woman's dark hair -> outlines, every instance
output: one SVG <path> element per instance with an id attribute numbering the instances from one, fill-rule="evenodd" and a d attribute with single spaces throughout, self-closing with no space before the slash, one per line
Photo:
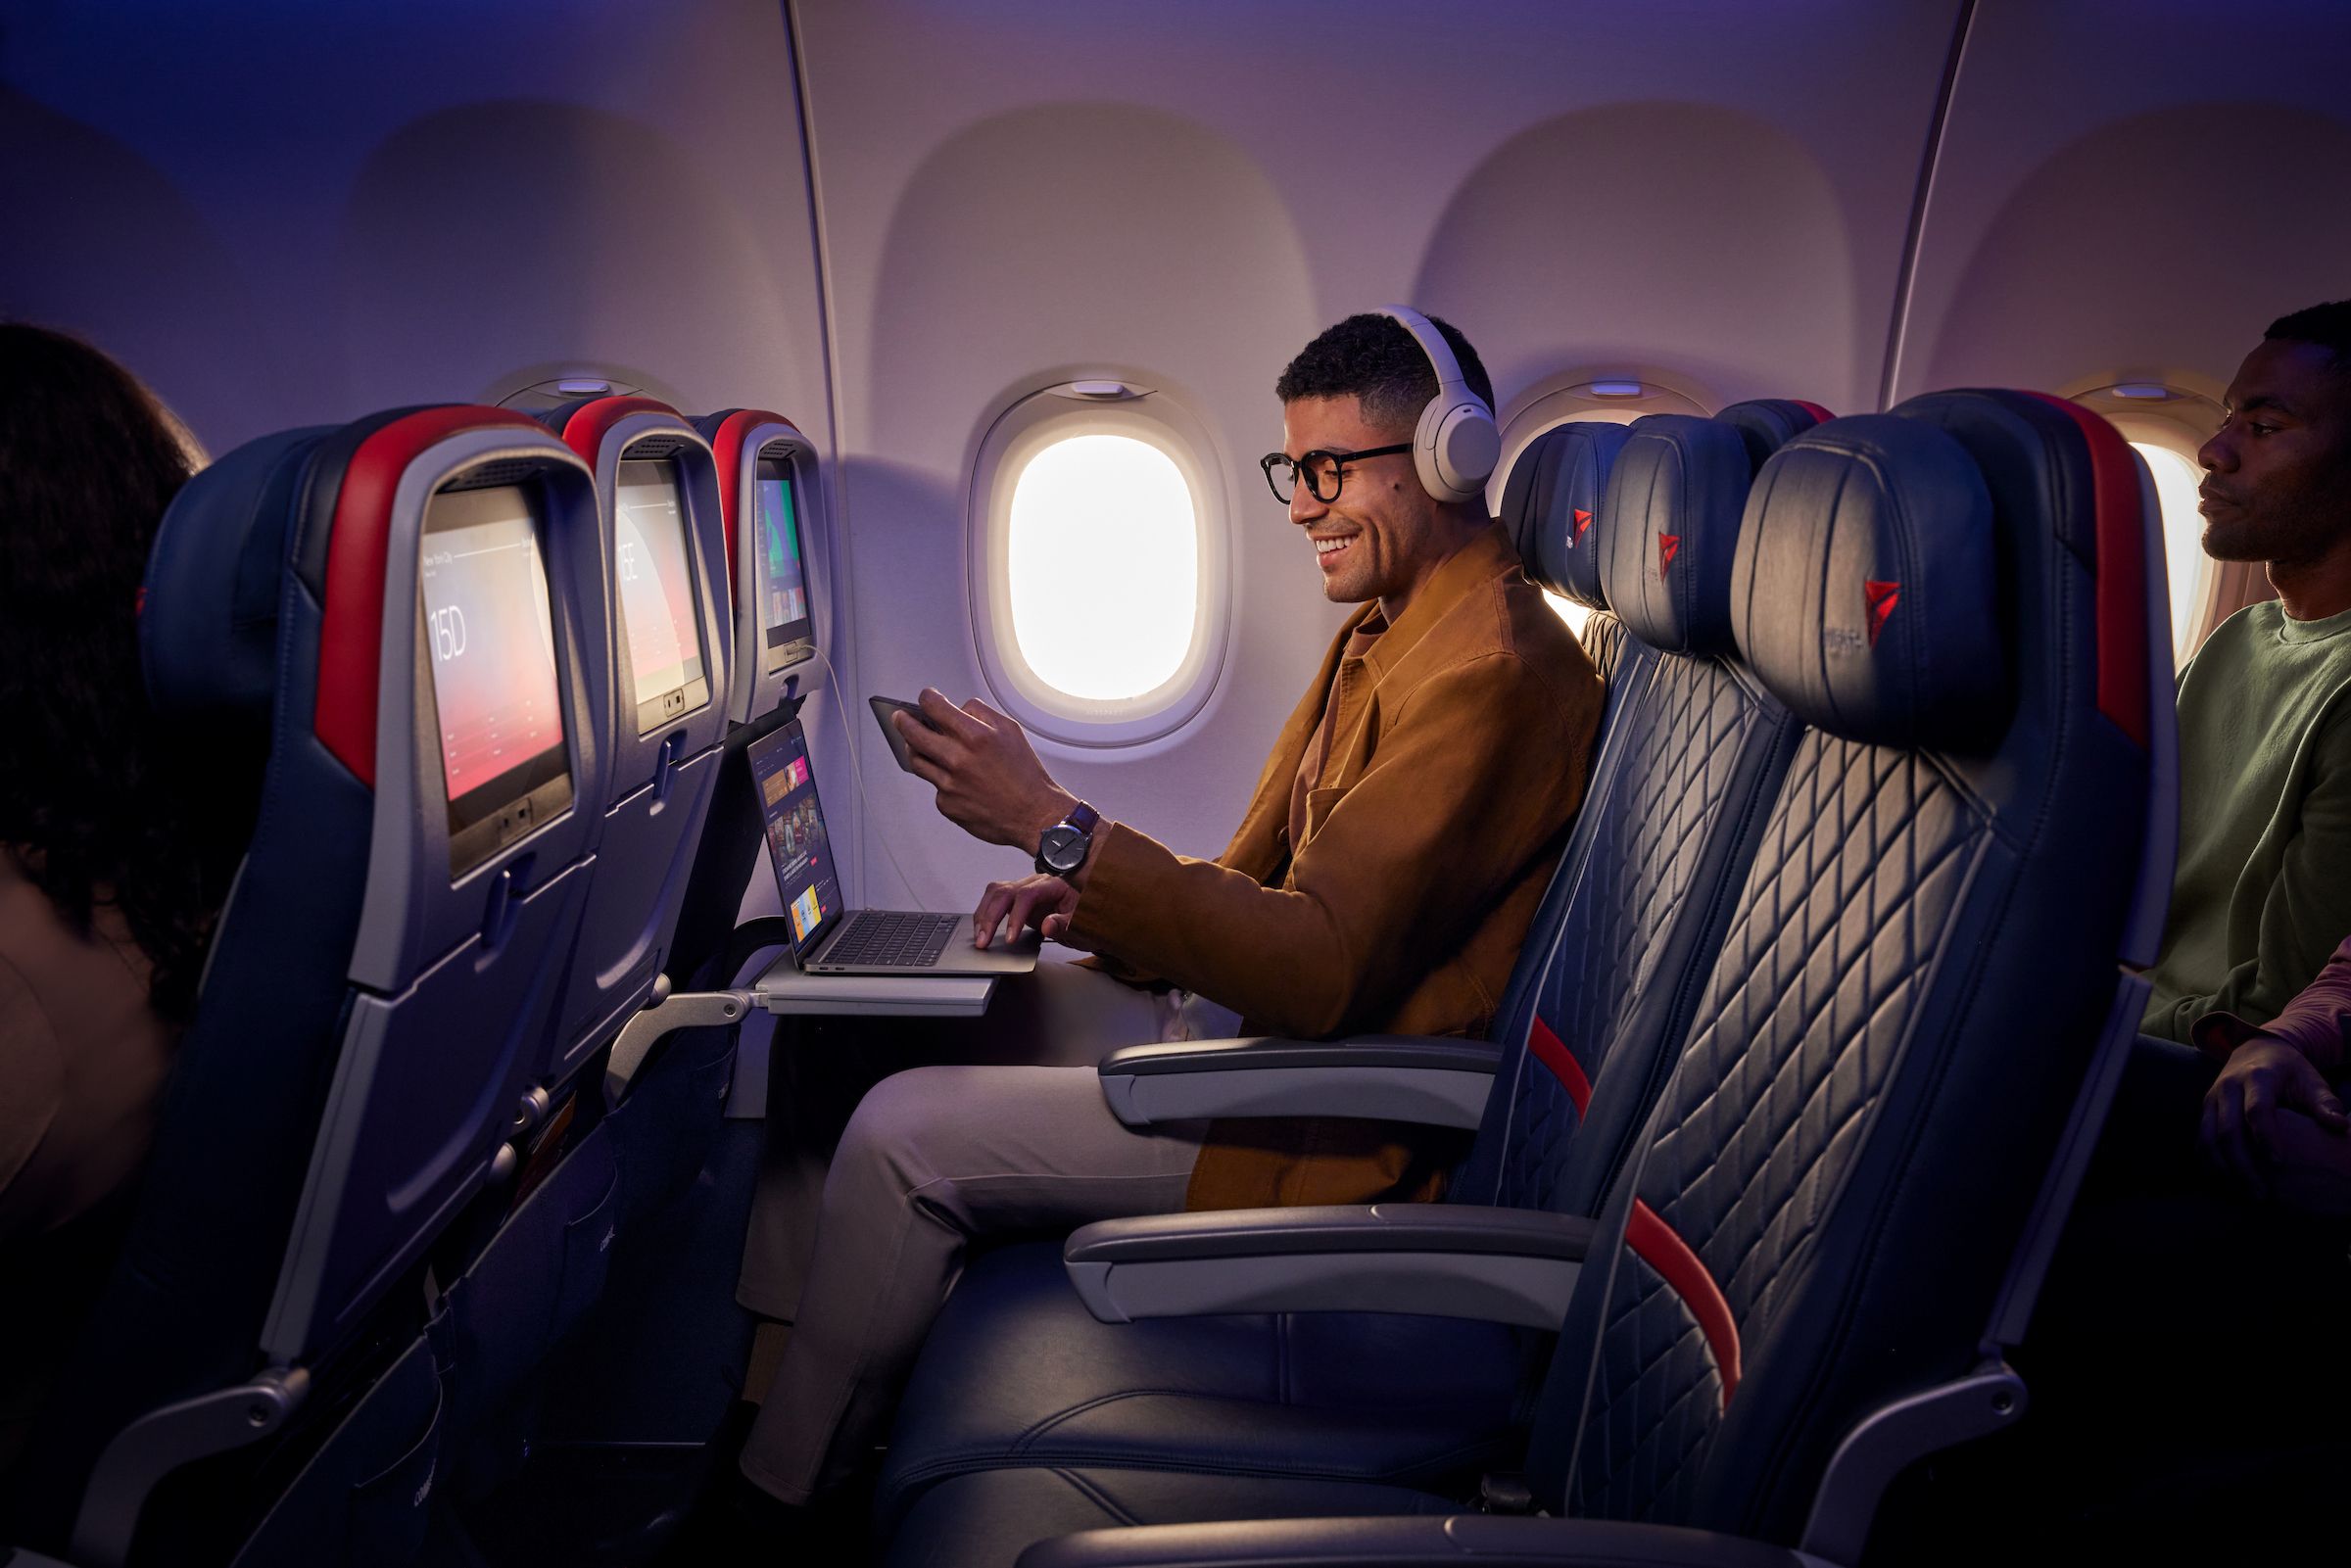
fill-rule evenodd
<path id="1" fill-rule="evenodd" d="M 76 930 L 88 934 L 94 905 L 112 902 L 152 963 L 152 1005 L 164 1017 L 182 1022 L 190 1015 L 223 877 L 203 825 L 186 821 L 186 771 L 207 766 L 200 758 L 168 754 L 149 714 L 138 652 L 137 601 L 151 547 L 165 510 L 195 465 L 191 444 L 152 394 L 108 356 L 67 335 L 24 324 L 0 322 L 0 709 L 9 730 L 0 743 L 0 844 Z"/>

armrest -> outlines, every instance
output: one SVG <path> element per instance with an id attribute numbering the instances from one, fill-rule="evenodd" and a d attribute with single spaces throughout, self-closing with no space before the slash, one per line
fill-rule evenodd
<path id="1" fill-rule="evenodd" d="M 1373 1311 L 1460 1317 L 1558 1331 L 1594 1232 L 1592 1219 L 1531 1211 L 1446 1204 L 1397 1204 L 1250 1210 L 1154 1216 L 1098 1222 L 1076 1230 L 1065 1245 L 1065 1266 L 1080 1297 L 1097 1320 L 1279 1311 Z"/>
<path id="2" fill-rule="evenodd" d="M 1098 1067 L 1105 1099 L 1120 1120 L 1129 1125 L 1211 1117 L 1349 1117 L 1463 1128 L 1478 1126 L 1502 1051 L 1490 1042 L 1444 1037 L 1372 1034 L 1322 1042 L 1271 1037 L 1135 1046 L 1113 1052 Z"/>
<path id="3" fill-rule="evenodd" d="M 1034 1544 L 1018 1557 L 1017 1568 L 1312 1568 L 1340 1563 L 1368 1568 L 1565 1568 L 1579 1563 L 1594 1568 L 1823 1568 L 1817 1561 L 1784 1548 L 1706 1531 L 1660 1525 L 1463 1514 L 1451 1517 L 1339 1518 L 1197 1524 L 1088 1531 Z"/>

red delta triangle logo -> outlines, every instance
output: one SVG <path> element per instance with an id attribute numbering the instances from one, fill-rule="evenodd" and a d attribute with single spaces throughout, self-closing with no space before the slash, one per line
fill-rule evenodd
<path id="1" fill-rule="evenodd" d="M 1593 514 L 1588 510 L 1577 508 L 1573 510 L 1573 525 L 1571 538 L 1569 542 L 1571 547 L 1587 534 L 1591 525 Z"/>
<path id="2" fill-rule="evenodd" d="M 1659 569 L 1660 581 L 1666 575 L 1677 553 L 1681 541 L 1679 536 L 1659 533 L 1657 537 L 1659 555 Z"/>
<path id="3" fill-rule="evenodd" d="M 1898 604 L 1900 584 L 1895 582 L 1864 580 L 1868 635 L 1871 647 L 1876 647 L 1886 623 Z"/>

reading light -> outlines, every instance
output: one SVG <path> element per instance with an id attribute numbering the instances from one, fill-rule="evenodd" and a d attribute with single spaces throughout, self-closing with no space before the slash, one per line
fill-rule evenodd
<path id="1" fill-rule="evenodd" d="M 593 378 L 564 378 L 555 383 L 557 392 L 566 396 L 600 396 L 613 392 L 613 384 L 608 380 Z"/>
<path id="2" fill-rule="evenodd" d="M 2178 396 L 2170 389 L 2160 384 L 2148 383 L 2120 383 L 2109 389 L 2114 397 L 2135 401 L 2169 401 Z"/>
<path id="3" fill-rule="evenodd" d="M 1076 381 L 1070 384 L 1068 390 L 1076 397 L 1096 400 L 1122 400 L 1134 394 L 1127 384 L 1116 380 L 1097 379 Z"/>
<path id="4" fill-rule="evenodd" d="M 1589 388 L 1592 397 L 1604 399 L 1631 399 L 1643 397 L 1647 391 L 1641 382 L 1628 380 L 1594 381 Z"/>

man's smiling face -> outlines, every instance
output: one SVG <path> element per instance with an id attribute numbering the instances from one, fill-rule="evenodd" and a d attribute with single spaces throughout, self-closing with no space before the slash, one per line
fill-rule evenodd
<path id="1" fill-rule="evenodd" d="M 2284 340 L 2268 340 L 2247 356 L 2226 395 L 2227 416 L 2221 429 L 2202 446 L 2197 457 L 2206 470 L 2199 509 L 2206 520 L 2204 547 L 2214 559 L 2296 563 L 2321 556 L 2351 535 L 2351 373 L 2335 368 L 2327 348 Z"/>
<path id="2" fill-rule="evenodd" d="M 1335 602 L 1361 602 L 1380 597 L 1396 612 L 1459 544 L 1435 500 L 1421 488 L 1410 451 L 1347 463 L 1336 500 L 1319 501 L 1302 476 L 1289 503 L 1289 516 L 1312 539 L 1326 597 Z M 1374 425 L 1364 420 L 1358 398 L 1300 398 L 1284 404 L 1284 451 L 1294 459 L 1312 451 L 1347 452 L 1364 451 L 1411 441 L 1413 429 Z"/>

